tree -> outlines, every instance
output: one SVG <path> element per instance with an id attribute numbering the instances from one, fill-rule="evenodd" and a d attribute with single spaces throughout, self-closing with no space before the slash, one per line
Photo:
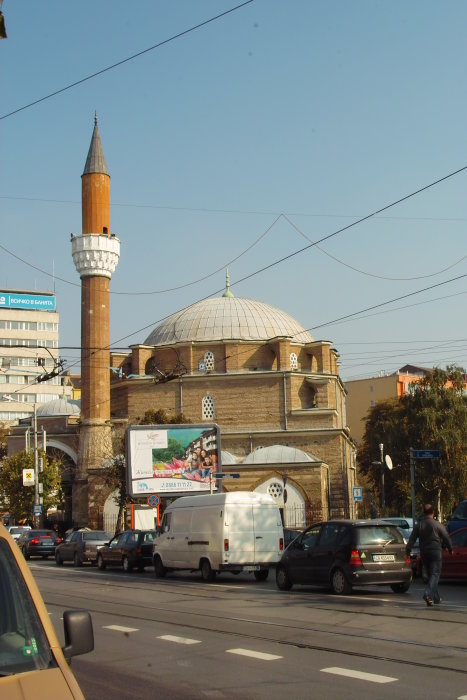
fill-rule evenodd
<path id="1" fill-rule="evenodd" d="M 16 521 L 31 519 L 33 511 L 34 497 L 34 486 L 23 486 L 23 469 L 34 469 L 34 453 L 23 451 L 9 457 L 4 458 L 0 472 L 0 492 L 9 511 Z M 45 453 L 39 451 L 39 457 L 43 459 L 44 470 L 40 475 L 40 481 L 43 486 L 43 502 L 44 512 L 60 503 L 60 493 L 61 479 L 59 462 L 53 460 L 49 461 Z"/>
<path id="2" fill-rule="evenodd" d="M 0 462 L 7 454 L 7 439 L 9 432 L 8 426 L 4 423 L 0 423 Z"/>
<path id="3" fill-rule="evenodd" d="M 464 372 L 460 367 L 449 366 L 444 370 L 436 368 L 414 386 L 412 391 L 401 398 L 377 403 L 368 413 L 364 437 L 357 456 L 360 471 L 369 479 L 380 498 L 380 467 L 371 464 L 379 459 L 379 444 L 383 442 L 385 454 L 390 454 L 395 468 L 391 471 L 385 470 L 387 503 L 392 510 L 402 513 L 409 507 L 411 495 L 410 470 L 410 449 L 440 450 L 440 460 L 417 461 L 415 478 L 418 507 L 424 502 L 433 501 L 440 513 L 444 510 L 450 512 L 454 503 L 463 498 L 467 488 L 467 398 L 464 394 Z"/>

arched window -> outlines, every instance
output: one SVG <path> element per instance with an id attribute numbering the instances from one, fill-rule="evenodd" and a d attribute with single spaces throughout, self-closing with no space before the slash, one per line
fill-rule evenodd
<path id="1" fill-rule="evenodd" d="M 203 420 L 210 420 L 215 418 L 215 409 L 214 398 L 209 394 L 202 398 L 202 416 Z"/>
<path id="2" fill-rule="evenodd" d="M 214 353 L 210 351 L 209 351 L 205 353 L 204 357 L 204 361 L 206 369 L 206 371 L 214 371 L 215 366 L 214 359 Z"/>
<path id="3" fill-rule="evenodd" d="M 292 352 L 290 355 L 290 369 L 293 370 L 298 370 L 298 358 L 296 353 Z"/>

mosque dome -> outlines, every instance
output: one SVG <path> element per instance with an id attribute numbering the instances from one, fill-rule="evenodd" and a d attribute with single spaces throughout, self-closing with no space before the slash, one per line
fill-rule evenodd
<path id="1" fill-rule="evenodd" d="M 74 402 L 67 401 L 65 397 L 62 396 L 61 398 L 55 399 L 42 404 L 37 409 L 37 416 L 43 416 L 66 415 L 70 416 L 73 415 L 80 416 L 80 407 Z"/>
<path id="2" fill-rule="evenodd" d="M 283 445 L 273 445 L 262 448 L 257 448 L 246 457 L 243 462 L 245 464 L 264 464 L 273 463 L 278 464 L 302 462 L 322 462 L 322 460 L 299 449 Z"/>
<path id="3" fill-rule="evenodd" d="M 269 304 L 245 298 L 235 298 L 228 288 L 222 297 L 202 300 L 170 316 L 154 329 L 144 342 L 145 345 L 160 346 L 188 342 L 203 342 L 227 340 L 266 341 L 278 337 L 288 337 L 299 343 L 313 342 L 313 338 L 303 325 L 287 313 Z"/>

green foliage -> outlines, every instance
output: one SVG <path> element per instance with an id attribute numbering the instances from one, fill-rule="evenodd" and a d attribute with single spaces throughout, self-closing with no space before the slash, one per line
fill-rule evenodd
<path id="1" fill-rule="evenodd" d="M 0 460 L 7 456 L 7 439 L 9 432 L 8 426 L 4 423 L 0 423 Z"/>
<path id="2" fill-rule="evenodd" d="M 138 424 L 145 425 L 172 424 L 187 424 L 192 422 L 184 416 L 181 412 L 169 417 L 164 409 L 153 410 L 155 409 L 149 409 L 144 414 L 143 418 L 138 420 Z"/>
<path id="3" fill-rule="evenodd" d="M 185 449 L 177 439 L 169 437 L 168 440 L 168 444 L 167 448 L 155 449 L 153 451 L 153 461 L 167 463 L 172 461 L 172 457 L 180 459 L 185 456 Z"/>
<path id="4" fill-rule="evenodd" d="M 380 459 L 379 443 L 384 443 L 384 453 L 391 456 L 395 468 L 391 471 L 385 468 L 385 490 L 387 510 L 399 514 L 410 513 L 411 503 L 410 462 L 410 449 L 441 450 L 440 460 L 417 460 L 415 478 L 418 511 L 423 502 L 431 501 L 446 512 L 450 512 L 453 505 L 463 498 L 467 489 L 467 398 L 464 394 L 464 373 L 459 367 L 449 366 L 444 370 L 436 368 L 413 387 L 413 392 L 400 398 L 377 403 L 368 413 L 364 437 L 357 456 L 360 471 L 367 477 L 375 492 L 375 501 L 380 501 L 381 467 L 371 464 Z"/>
<path id="5" fill-rule="evenodd" d="M 17 521 L 32 518 L 34 499 L 34 486 L 23 486 L 23 469 L 34 469 L 34 453 L 23 451 L 3 459 L 0 474 L 0 492 L 10 512 Z M 61 482 L 60 465 L 56 460 L 49 461 L 45 453 L 39 451 L 38 456 L 44 460 L 44 471 L 39 474 L 39 480 L 43 485 L 43 506 L 45 511 L 60 504 L 60 490 Z"/>

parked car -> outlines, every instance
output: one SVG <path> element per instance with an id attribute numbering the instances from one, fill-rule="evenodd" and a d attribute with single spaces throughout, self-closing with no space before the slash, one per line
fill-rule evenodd
<path id="1" fill-rule="evenodd" d="M 136 567 L 139 571 L 143 571 L 145 567 L 153 565 L 152 554 L 152 547 L 153 541 L 158 535 L 157 530 L 147 530 L 132 529 L 123 532 L 117 535 L 106 544 L 99 548 L 97 555 L 97 567 L 102 570 L 109 566 L 123 567 L 124 571 L 130 572 Z"/>
<path id="2" fill-rule="evenodd" d="M 17 541 L 20 536 L 20 535 L 29 530 L 31 530 L 31 526 L 22 526 L 16 525 L 14 526 L 10 526 L 9 525 L 8 530 L 13 539 Z"/>
<path id="3" fill-rule="evenodd" d="M 89 613 L 83 610 L 66 611 L 62 614 L 66 645 L 62 649 L 36 583 L 26 563 L 4 527 L 0 524 L 0 695 L 1 699 L 18 698 L 25 700 L 36 700 L 40 698 L 59 698 L 63 700 L 85 700 L 69 665 L 71 657 L 91 651 L 94 645 L 92 623 Z"/>
<path id="4" fill-rule="evenodd" d="M 31 556 L 41 557 L 44 559 L 55 555 L 55 548 L 62 541 L 55 531 L 43 529 L 31 529 L 22 533 L 18 539 L 17 543 L 26 559 L 29 560 Z"/>
<path id="5" fill-rule="evenodd" d="M 456 531 L 450 535 L 453 547 L 453 552 L 451 556 L 447 549 L 443 547 L 442 554 L 442 564 L 441 579 L 463 580 L 467 580 L 467 526 Z M 420 555 L 417 561 L 418 575 L 426 580 L 427 576 L 423 569 Z"/>
<path id="6" fill-rule="evenodd" d="M 448 519 L 447 525 L 447 529 L 449 533 L 454 533 L 456 530 L 467 527 L 467 500 L 463 500 L 456 508 Z"/>
<path id="7" fill-rule="evenodd" d="M 406 554 L 404 539 L 397 527 L 383 521 L 332 520 L 315 524 L 309 527 L 288 546 L 276 568 L 276 584 L 282 590 L 290 590 L 294 584 L 329 586 L 333 592 L 339 594 L 349 594 L 354 586 L 369 585 L 389 585 L 396 594 L 406 592 L 410 587 L 412 576 L 410 561 Z"/>
<path id="8" fill-rule="evenodd" d="M 97 556 L 99 548 L 110 541 L 110 536 L 105 531 L 99 530 L 93 530 L 86 528 L 81 528 L 70 533 L 63 542 L 56 547 L 55 554 L 55 560 L 57 565 L 62 565 L 67 561 L 73 562 L 76 567 L 82 566 L 84 562 L 89 562 L 94 566 L 97 562 Z"/>

